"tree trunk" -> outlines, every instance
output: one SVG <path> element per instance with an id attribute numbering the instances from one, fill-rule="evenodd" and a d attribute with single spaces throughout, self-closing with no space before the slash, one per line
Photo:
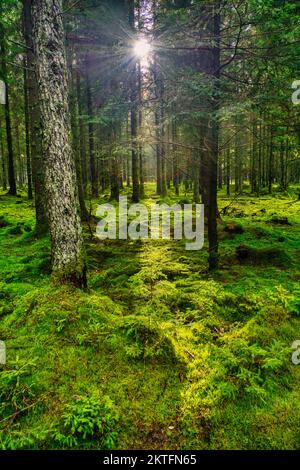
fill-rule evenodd
<path id="1" fill-rule="evenodd" d="M 88 125 L 89 142 L 90 164 L 91 187 L 91 191 L 92 197 L 97 198 L 98 196 L 98 181 L 96 167 L 95 156 L 94 125 L 92 121 L 94 113 L 93 114 L 92 96 L 90 78 L 90 63 L 87 57 L 86 64 L 86 79 L 87 101 L 87 108 L 89 120 Z"/>
<path id="2" fill-rule="evenodd" d="M 27 182 L 28 186 L 27 195 L 28 193 L 28 199 L 31 200 L 33 199 L 32 182 L 31 156 L 30 151 L 30 141 L 29 122 L 29 118 L 28 95 L 28 76 L 27 61 L 24 56 L 23 64 L 24 66 L 24 73 L 23 71 L 24 79 L 24 105 L 25 123 L 26 157 Z"/>
<path id="3" fill-rule="evenodd" d="M 137 101 L 138 97 L 137 88 L 137 66 L 135 62 L 131 65 L 130 70 L 131 77 L 130 84 L 130 95 L 131 107 L 130 111 L 131 131 L 132 159 L 132 202 L 138 202 L 140 197 L 139 180 L 139 163 L 138 159 L 137 136 L 137 127 L 138 123 L 137 116 Z M 135 32 L 135 4 L 134 0 L 129 0 L 129 25 L 131 30 L 134 35 Z M 132 60 L 135 61 L 135 58 Z"/>
<path id="4" fill-rule="evenodd" d="M 44 173 L 41 144 L 41 130 L 40 113 L 38 99 L 37 77 L 34 70 L 35 66 L 35 59 L 33 49 L 32 24 L 32 0 L 24 0 L 23 5 L 24 27 L 24 36 L 26 45 L 27 79 L 28 105 L 29 118 L 30 148 L 33 182 L 35 197 L 35 204 L 36 222 L 35 231 L 36 235 L 41 236 L 48 232 L 48 222 L 46 204 L 46 199 L 44 189 Z"/>
<path id="5" fill-rule="evenodd" d="M 75 165 L 72 149 L 70 135 L 71 128 L 69 115 L 67 73 L 67 65 L 64 38 L 64 31 L 62 19 L 62 0 L 36 0 L 33 4 L 32 16 L 33 24 L 33 38 L 40 107 L 41 111 L 42 137 L 42 148 L 45 165 L 45 186 L 48 202 L 48 210 L 52 249 L 52 266 L 54 276 L 62 282 L 69 282 L 78 287 L 86 287 L 86 267 L 83 254 L 83 239 L 80 218 Z"/>
<path id="6" fill-rule="evenodd" d="M 80 142 L 79 114 L 78 110 L 77 93 L 77 85 L 76 76 L 75 72 L 72 67 L 72 60 L 70 60 L 70 74 L 71 78 L 70 101 L 71 125 L 73 141 L 73 151 L 75 159 L 76 172 L 78 189 L 78 194 L 80 207 L 81 219 L 83 221 L 89 221 L 89 215 L 85 204 L 83 187 L 82 180 L 82 167 L 81 163 Z"/>
<path id="7" fill-rule="evenodd" d="M 140 185 L 139 189 L 140 193 L 139 195 L 142 199 L 144 196 L 144 159 L 143 146 L 142 137 L 143 123 L 142 100 L 142 79 L 141 60 L 139 60 L 138 67 L 138 90 L 139 112 L 139 139 L 140 139 L 138 147 L 139 157 L 139 167 Z"/>
<path id="8" fill-rule="evenodd" d="M 274 148 L 273 137 L 274 129 L 273 131 L 273 126 L 271 126 L 270 133 L 270 140 L 269 153 L 268 172 L 268 191 L 270 195 L 272 193 L 273 173 L 273 152 Z"/>
<path id="9" fill-rule="evenodd" d="M 82 97 L 81 88 L 81 83 L 79 71 L 77 69 L 76 74 L 76 87 L 77 95 L 78 111 L 79 129 L 80 151 L 81 170 L 82 178 L 82 183 L 84 195 L 86 195 L 87 175 L 87 167 L 86 156 L 85 143 L 84 126 L 82 117 L 83 113 Z"/>
<path id="10" fill-rule="evenodd" d="M 9 87 L 7 81 L 7 71 L 6 56 L 5 33 L 3 27 L 0 22 L 0 38 L 1 56 L 1 60 L 2 76 L 4 81 L 6 85 L 6 97 L 5 112 L 6 134 L 7 141 L 8 159 L 8 173 L 9 189 L 8 194 L 15 196 L 17 193 L 15 176 L 14 161 L 13 149 L 12 134 L 11 123 L 10 110 L 10 106 Z"/>
<path id="11" fill-rule="evenodd" d="M 0 145 L 1 159 L 2 179 L 2 183 L 3 191 L 7 191 L 7 184 L 6 165 L 6 159 L 4 146 L 3 133 L 2 119 L 0 116 Z"/>
<path id="12" fill-rule="evenodd" d="M 213 34 L 215 42 L 215 46 L 212 53 L 213 77 L 214 82 L 213 85 L 211 137 L 211 157 L 209 160 L 209 183 L 208 206 L 208 230 L 209 252 L 209 269 L 214 270 L 218 268 L 219 261 L 218 248 L 217 217 L 218 213 L 217 204 L 217 183 L 218 165 L 219 143 L 219 118 L 218 114 L 219 110 L 219 91 L 220 69 L 220 0 L 214 2 L 213 21 Z"/>

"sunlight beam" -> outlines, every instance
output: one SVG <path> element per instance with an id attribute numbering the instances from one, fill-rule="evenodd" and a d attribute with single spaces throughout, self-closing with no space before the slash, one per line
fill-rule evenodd
<path id="1" fill-rule="evenodd" d="M 134 54 L 139 58 L 144 58 L 148 56 L 150 54 L 151 50 L 151 46 L 149 42 L 145 39 L 143 38 L 139 38 L 141 39 L 136 40 L 134 44 Z"/>

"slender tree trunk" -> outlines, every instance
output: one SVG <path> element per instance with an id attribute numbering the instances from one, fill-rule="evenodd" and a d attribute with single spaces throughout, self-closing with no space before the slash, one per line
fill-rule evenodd
<path id="1" fill-rule="evenodd" d="M 2 185 L 3 191 L 7 191 L 7 184 L 6 165 L 6 158 L 4 146 L 3 131 L 2 121 L 2 117 L 0 117 L 0 145 L 1 159 L 2 179 Z"/>
<path id="2" fill-rule="evenodd" d="M 96 166 L 95 155 L 95 140 L 94 125 L 92 121 L 94 114 L 93 110 L 92 97 L 91 85 L 90 78 L 90 62 L 87 57 L 86 64 L 86 80 L 87 102 L 87 108 L 89 121 L 88 124 L 89 143 L 90 163 L 91 187 L 91 191 L 92 197 L 97 198 L 98 196 L 98 182 Z"/>
<path id="3" fill-rule="evenodd" d="M 42 147 L 45 164 L 45 189 L 49 203 L 48 206 L 49 220 L 52 248 L 52 266 L 54 276 L 62 282 L 69 282 L 79 287 L 86 287 L 86 267 L 83 252 L 83 239 L 80 218 L 75 166 L 70 137 L 71 128 L 69 116 L 67 75 L 67 65 L 64 38 L 65 40 L 62 18 L 62 0 L 36 0 L 33 4 L 32 16 L 33 24 L 33 37 L 35 56 L 35 61 L 38 83 L 39 100 L 41 108 L 42 138 Z"/>
<path id="4" fill-rule="evenodd" d="M 70 74 L 71 78 L 70 101 L 71 123 L 73 142 L 73 151 L 75 158 L 76 171 L 78 190 L 79 203 L 80 205 L 81 220 L 85 222 L 89 220 L 89 215 L 85 204 L 83 187 L 82 180 L 82 167 L 81 156 L 80 147 L 81 149 L 80 140 L 79 115 L 78 109 L 77 94 L 77 90 L 76 73 L 73 69 L 71 64 L 70 68 L 71 70 Z"/>
<path id="5" fill-rule="evenodd" d="M 143 123 L 142 100 L 142 79 L 141 62 L 139 59 L 138 68 L 138 89 L 139 111 L 139 137 L 140 139 L 138 147 L 139 157 L 139 168 L 140 184 L 139 189 L 140 193 L 140 197 L 143 198 L 144 196 L 144 161 L 143 146 L 142 137 Z"/>
<path id="6" fill-rule="evenodd" d="M 258 193 L 257 192 L 257 138 L 256 134 L 257 130 L 257 125 L 255 117 L 253 119 L 252 139 L 252 143 L 251 164 L 251 192 L 254 194 Z"/>
<path id="7" fill-rule="evenodd" d="M 218 213 L 217 202 L 217 183 L 218 165 L 219 143 L 219 91 L 220 69 L 220 0 L 214 2 L 213 33 L 215 42 L 215 46 L 212 53 L 213 73 L 214 84 L 213 85 L 213 95 L 211 141 L 211 157 L 209 160 L 209 173 L 208 220 L 209 261 L 209 269 L 213 270 L 217 269 L 219 264 L 218 245 L 217 220 Z"/>
<path id="8" fill-rule="evenodd" d="M 230 184 L 231 180 L 230 176 L 231 172 L 231 165 L 230 152 L 230 148 L 229 146 L 226 152 L 226 192 L 229 197 L 230 195 Z"/>
<path id="9" fill-rule="evenodd" d="M 157 173 L 156 177 L 157 185 L 157 189 L 156 191 L 158 195 L 162 195 L 162 178 L 161 157 L 161 149 L 160 140 L 161 136 L 160 135 L 160 119 L 158 110 L 155 110 L 155 123 L 156 143 L 155 147 L 156 153 L 156 165 Z"/>
<path id="10" fill-rule="evenodd" d="M 221 155 L 219 156 L 218 171 L 218 189 L 221 190 L 222 190 L 223 186 L 223 154 L 221 159 Z"/>
<path id="11" fill-rule="evenodd" d="M 28 186 L 28 190 L 27 192 L 29 201 L 33 199 L 32 182 L 31 156 L 30 151 L 30 142 L 29 121 L 29 117 L 28 94 L 28 71 L 26 57 L 23 61 L 24 69 L 24 100 L 25 122 L 26 156 L 27 181 Z"/>
<path id="12" fill-rule="evenodd" d="M 8 156 L 8 173 L 9 189 L 8 194 L 15 196 L 17 194 L 15 174 L 13 149 L 12 132 L 11 126 L 10 105 L 9 86 L 7 82 L 7 75 L 6 53 L 5 34 L 4 29 L 0 21 L 0 37 L 1 59 L 2 76 L 6 86 L 6 96 L 5 113 L 6 133 Z M 0 8 L 0 14 L 1 12 L 1 6 Z"/>
<path id="13" fill-rule="evenodd" d="M 82 97 L 81 88 L 81 83 L 79 71 L 77 69 L 76 74 L 76 87 L 77 95 L 78 111 L 79 129 L 80 151 L 81 170 L 82 174 L 82 182 L 84 194 L 86 194 L 87 176 L 87 167 L 86 156 L 85 141 L 84 126 L 82 117 L 83 113 Z"/>
<path id="14" fill-rule="evenodd" d="M 273 137 L 273 126 L 271 126 L 270 135 L 269 157 L 268 172 L 268 191 L 270 195 L 272 193 L 273 173 L 273 152 L 274 148 Z"/>
<path id="15" fill-rule="evenodd" d="M 160 130 L 161 140 L 160 145 L 161 167 L 161 193 L 162 197 L 166 197 L 167 195 L 166 168 L 166 149 L 165 138 L 166 134 L 165 119 L 165 111 L 164 96 L 165 90 L 163 78 L 162 76 L 159 76 L 157 85 L 158 87 L 158 91 L 160 110 Z"/>
<path id="16" fill-rule="evenodd" d="M 176 145 L 172 146 L 173 154 L 173 183 L 176 195 L 179 196 L 179 176 L 178 159 L 178 155 Z M 172 140 L 175 144 L 177 139 L 177 128 L 175 115 L 172 119 Z"/>
<path id="17" fill-rule="evenodd" d="M 137 66 L 134 58 L 133 57 L 134 62 L 130 69 L 131 76 L 130 85 L 130 94 L 131 108 L 130 112 L 131 130 L 132 159 L 132 202 L 138 202 L 140 197 L 139 178 L 139 163 L 138 158 L 137 135 L 137 128 L 138 124 L 137 115 L 137 102 L 138 98 L 137 87 Z M 129 25 L 132 32 L 135 33 L 135 4 L 134 0 L 129 0 Z"/>
<path id="18" fill-rule="evenodd" d="M 15 140 L 14 138 L 16 152 L 14 152 L 14 155 L 17 155 L 15 170 L 16 179 L 17 185 L 18 185 L 22 188 L 24 184 L 24 175 L 22 158 L 21 153 L 20 136 L 19 127 L 20 123 L 18 117 L 19 116 L 15 116 L 15 123 L 14 127 L 15 133 Z"/>

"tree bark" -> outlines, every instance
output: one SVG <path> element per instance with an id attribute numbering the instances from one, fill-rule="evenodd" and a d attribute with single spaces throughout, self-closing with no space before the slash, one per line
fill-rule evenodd
<path id="1" fill-rule="evenodd" d="M 219 143 L 219 91 L 220 69 L 220 1 L 218 0 L 214 2 L 213 20 L 213 33 L 215 44 L 212 54 L 213 78 L 214 81 L 213 86 L 211 130 L 211 157 L 209 160 L 209 183 L 208 206 L 208 229 L 209 251 L 209 269 L 213 270 L 217 269 L 219 264 L 218 245 L 217 220 L 218 211 L 217 204 L 217 183 L 218 165 Z"/>
<path id="2" fill-rule="evenodd" d="M 8 156 L 8 175 L 9 189 L 8 194 L 15 196 L 17 193 L 15 174 L 13 149 L 12 132 L 11 124 L 10 107 L 9 87 L 7 81 L 7 73 L 6 54 L 5 33 L 3 27 L 0 22 L 0 38 L 1 56 L 1 60 L 2 76 L 4 81 L 6 85 L 6 96 L 5 113 L 6 133 Z"/>
<path id="3" fill-rule="evenodd" d="M 89 142 L 90 164 L 91 187 L 91 191 L 92 197 L 97 198 L 98 196 L 98 182 L 96 166 L 95 155 L 95 141 L 94 125 L 92 121 L 94 115 L 93 111 L 92 96 L 90 74 L 90 62 L 87 56 L 86 65 L 86 80 L 87 102 L 87 108 L 89 120 L 88 125 Z"/>
<path id="4" fill-rule="evenodd" d="M 45 165 L 45 186 L 48 202 L 48 210 L 50 231 L 52 247 L 52 267 L 55 278 L 64 283 L 71 283 L 78 287 L 86 287 L 86 267 L 83 252 L 83 239 L 80 218 L 75 166 L 70 137 L 71 130 L 68 100 L 67 66 L 62 17 L 62 0 L 34 0 L 32 14 L 33 26 L 33 38 L 40 107 L 41 111 L 42 137 L 42 148 Z"/>
<path id="5" fill-rule="evenodd" d="M 30 148 L 32 171 L 32 176 L 34 189 L 36 222 L 35 231 L 36 235 L 41 236 L 48 232 L 49 227 L 48 222 L 46 203 L 46 199 L 44 189 L 44 173 L 41 143 L 41 129 L 40 112 L 38 100 L 38 88 L 35 70 L 35 60 L 33 48 L 32 25 L 32 0 L 23 0 L 24 32 L 24 37 L 26 45 L 27 79 L 28 105 L 30 142 Z"/>
<path id="6" fill-rule="evenodd" d="M 130 69 L 131 78 L 130 81 L 130 97 L 131 107 L 130 111 L 131 131 L 132 159 L 132 202 L 139 202 L 140 195 L 139 180 L 139 161 L 138 157 L 137 136 L 137 128 L 138 124 L 137 113 L 137 102 L 138 98 L 137 87 L 137 64 L 134 62 Z M 134 0 L 129 0 L 129 24 L 130 28 L 133 33 L 135 32 L 135 4 Z"/>
<path id="7" fill-rule="evenodd" d="M 28 94 L 28 75 L 27 60 L 24 58 L 23 62 L 24 66 L 23 77 L 24 75 L 24 103 L 25 125 L 25 137 L 26 143 L 25 141 L 26 151 L 26 160 L 27 180 L 28 188 L 27 192 L 29 201 L 33 199 L 32 180 L 31 156 L 30 151 L 30 142 L 29 121 L 29 117 Z"/>

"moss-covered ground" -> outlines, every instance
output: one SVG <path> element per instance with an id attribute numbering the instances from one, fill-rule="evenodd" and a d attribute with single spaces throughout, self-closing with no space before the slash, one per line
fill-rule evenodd
<path id="1" fill-rule="evenodd" d="M 34 233 L 34 207 L 25 197 L 16 198 L 0 195 L 0 339 L 6 342 L 8 364 L 0 366 L 0 449 L 103 448 L 142 449 L 300 449 L 300 367 L 292 363 L 292 342 L 300 339 L 300 223 L 300 205 L 295 187 L 288 193 L 257 198 L 246 194 L 233 199 L 220 192 L 218 205 L 223 212 L 220 227 L 220 270 L 213 274 L 207 272 L 207 250 L 186 252 L 183 242 L 160 240 L 128 241 L 102 241 L 90 238 L 89 229 L 85 229 L 88 263 L 88 290 L 84 292 L 52 283 L 50 273 L 50 246 L 48 238 L 36 239 Z M 236 249 L 241 246 L 249 250 L 249 256 L 244 259 L 237 258 Z M 155 202 L 154 187 L 148 184 L 146 203 Z M 289 222 L 277 223 L 286 216 Z M 171 195 L 165 202 L 176 201 Z M 92 205 L 107 200 L 106 196 Z"/>

